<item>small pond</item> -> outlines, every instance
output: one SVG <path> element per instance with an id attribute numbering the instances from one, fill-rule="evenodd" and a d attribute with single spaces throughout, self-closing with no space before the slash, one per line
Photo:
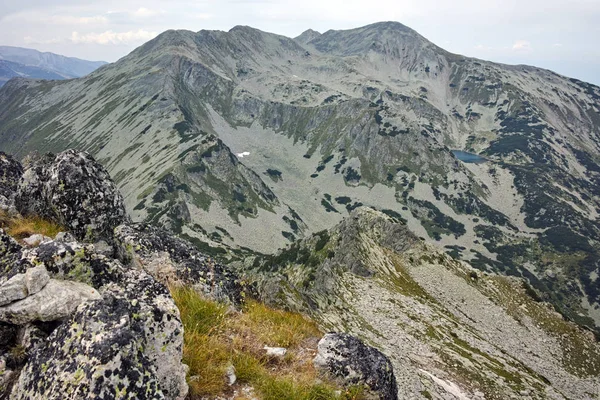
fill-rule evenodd
<path id="1" fill-rule="evenodd" d="M 466 163 L 483 163 L 488 161 L 487 159 L 480 156 L 476 154 L 458 150 L 451 150 L 454 155 L 460 160 Z"/>

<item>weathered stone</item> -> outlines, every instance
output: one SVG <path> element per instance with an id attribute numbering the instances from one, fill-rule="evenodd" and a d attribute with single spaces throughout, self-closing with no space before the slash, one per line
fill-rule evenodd
<path id="1" fill-rule="evenodd" d="M 26 278 L 25 274 L 17 274 L 7 281 L 0 286 L 0 306 L 2 306 L 25 298 L 28 294 L 26 282 Z"/>
<path id="2" fill-rule="evenodd" d="M 398 391 L 392 365 L 388 358 L 378 350 L 365 344 L 359 339 L 348 334 L 340 333 L 327 333 L 318 344 L 318 353 L 314 360 L 314 365 L 319 369 L 338 379 L 346 386 L 365 384 L 375 396 L 382 400 L 396 400 L 398 396 Z"/>
<path id="3" fill-rule="evenodd" d="M 37 246 L 41 243 L 49 241 L 53 240 L 52 239 L 48 237 L 41 234 L 35 234 L 21 240 L 29 247 L 33 247 Z"/>
<path id="4" fill-rule="evenodd" d="M 16 325 L 0 322 L 0 355 L 7 351 L 10 346 L 15 342 L 17 334 L 18 328 Z"/>
<path id="5" fill-rule="evenodd" d="M 49 281 L 50 277 L 44 265 L 39 265 L 35 267 L 27 269 L 25 276 L 25 282 L 27 287 L 28 295 L 31 295 L 37 293 L 43 289 Z"/>
<path id="6" fill-rule="evenodd" d="M 103 238 L 111 238 L 114 227 L 128 220 L 121 195 L 106 170 L 87 153 L 73 150 L 68 150 L 55 156 L 47 155 L 31 161 L 23 176 L 23 181 L 19 188 L 16 203 L 18 210 L 23 214 L 33 214 L 48 218 L 68 228 L 78 239 L 91 241 Z"/>
<path id="7" fill-rule="evenodd" d="M 19 162 L 9 155 L 2 152 L 0 152 L 0 196 L 4 196 L 7 200 L 11 200 L 14 196 L 17 190 L 17 187 L 23 173 L 23 168 Z"/>
<path id="8" fill-rule="evenodd" d="M 264 346 L 264 350 L 266 351 L 266 355 L 268 356 L 275 357 L 281 357 L 285 356 L 287 352 L 287 348 L 278 347 L 274 347 Z"/>
<path id="9" fill-rule="evenodd" d="M 14 200 L 10 199 L 3 195 L 0 195 L 0 212 L 2 212 L 10 216 L 19 214 L 14 204 Z"/>
<path id="10" fill-rule="evenodd" d="M 97 254 L 93 245 L 89 244 L 85 245 L 77 242 L 64 243 L 55 241 L 51 241 L 34 248 L 23 251 L 23 260 L 35 265 L 43 263 L 50 274 L 54 278 L 76 281 L 88 284 L 97 289 L 109 283 L 120 281 L 123 268 L 119 262 Z"/>
<path id="11" fill-rule="evenodd" d="M 60 232 L 55 236 L 54 240 L 57 242 L 65 243 L 74 242 L 76 241 L 76 239 L 71 233 L 67 232 Z"/>
<path id="12" fill-rule="evenodd" d="M 49 179 L 49 169 L 56 158 L 54 154 L 49 153 L 42 156 L 38 154 L 31 154 L 24 162 L 25 169 L 15 197 L 15 204 L 18 211 L 24 215 L 35 215 L 44 218 L 57 218 L 56 213 L 52 209 L 48 199 L 47 186 Z"/>
<path id="13" fill-rule="evenodd" d="M 24 272 L 24 268 L 18 269 L 17 271 L 16 265 L 21 258 L 22 250 L 22 246 L 20 245 L 0 227 L 0 284 L 7 281 L 9 279 L 14 275 L 20 272 Z"/>
<path id="14" fill-rule="evenodd" d="M 23 299 L 0 308 L 0 321 L 20 325 L 35 321 L 51 321 L 64 319 L 74 312 L 77 307 L 82 303 L 91 300 L 97 300 L 101 298 L 100 294 L 93 288 L 87 285 L 78 282 L 62 281 L 51 279 L 41 291 Z"/>
<path id="15" fill-rule="evenodd" d="M 36 347 L 30 356 L 12 392 L 11 399 L 63 399 L 65 393 L 72 393 L 71 399 L 106 398 L 117 398 L 121 397 L 145 399 L 182 399 L 187 395 L 186 368 L 180 361 L 183 343 L 183 330 L 178 311 L 166 288 L 143 271 L 129 270 L 124 271 L 119 282 L 109 283 L 103 289 L 102 300 L 82 304 L 72 316 L 58 327 L 46 340 L 45 345 Z"/>
<path id="16" fill-rule="evenodd" d="M 191 285 L 197 290 L 212 298 L 237 304 L 241 302 L 243 288 L 237 275 L 227 268 L 199 252 L 192 244 L 161 229 L 145 224 L 120 225 L 115 230 L 116 240 L 120 246 L 119 251 L 123 260 L 137 262 L 158 280 L 166 284 L 174 281 Z"/>

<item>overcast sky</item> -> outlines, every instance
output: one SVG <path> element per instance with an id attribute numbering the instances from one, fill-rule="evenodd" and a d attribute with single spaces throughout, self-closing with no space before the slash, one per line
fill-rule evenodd
<path id="1" fill-rule="evenodd" d="M 228 30 L 236 25 L 248 25 L 267 31 L 293 37 L 310 28 L 323 32 L 330 29 L 347 29 L 387 20 L 398 21 L 414 29 L 436 44 L 452 52 L 504 63 L 535 65 L 600 85 L 600 0 L 380 0 L 376 1 L 356 0 L 162 0 L 105 0 L 101 1 L 79 0 L 0 0 L 0 44 L 25 47 L 93 60 L 114 61 L 166 29 L 185 29 L 196 31 L 203 29 Z"/>

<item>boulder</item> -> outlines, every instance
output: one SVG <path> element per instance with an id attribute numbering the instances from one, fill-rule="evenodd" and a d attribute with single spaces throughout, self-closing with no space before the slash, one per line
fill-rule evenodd
<path id="1" fill-rule="evenodd" d="M 116 186 L 103 166 L 96 162 L 88 153 L 68 150 L 55 156 L 50 154 L 31 160 L 26 167 L 21 184 L 18 189 L 16 204 L 18 211 L 22 214 L 32 214 L 50 219 L 66 227 L 77 239 L 89 241 L 110 238 L 115 227 L 129 220 L 126 213 L 123 199 Z"/>
<path id="2" fill-rule="evenodd" d="M 0 319 L 27 326 L 27 322 L 60 318 L 64 320 L 40 346 L 28 351 L 29 359 L 10 398 L 57 399 L 67 390 L 78 394 L 72 398 L 85 399 L 93 395 L 104 395 L 109 398 L 117 393 L 132 393 L 133 398 L 153 398 L 182 399 L 187 392 L 186 366 L 181 363 L 183 344 L 183 328 L 177 308 L 165 287 L 144 271 L 125 266 L 120 261 L 95 252 L 95 245 L 76 242 L 61 242 L 56 240 L 40 244 L 37 248 L 21 249 L 21 259 L 31 265 L 43 265 L 53 279 L 38 293 L 9 305 L 7 311 L 0 307 Z M 53 289 L 56 282 L 85 289 L 91 298 L 77 302 L 64 287 L 58 292 Z M 51 368 L 56 378 L 44 373 Z M 38 381 L 40 376 L 45 376 L 47 380 Z M 45 301 L 33 301 L 43 296 Z M 64 240 L 73 239 L 62 234 Z"/>
<path id="3" fill-rule="evenodd" d="M 0 306 L 6 305 L 18 300 L 24 299 L 28 295 L 27 288 L 25 280 L 25 274 L 17 274 L 7 281 L 3 283 L 0 287 Z"/>
<path id="4" fill-rule="evenodd" d="M 46 285 L 49 281 L 50 277 L 44 265 L 39 265 L 32 268 L 27 269 L 25 276 L 25 281 L 27 289 L 28 294 L 31 295 L 40 292 Z"/>
<path id="5" fill-rule="evenodd" d="M 17 242 L 2 229 L 0 227 L 0 284 L 5 282 L 18 273 L 24 272 L 25 269 L 20 262 L 23 249 Z"/>
<path id="6" fill-rule="evenodd" d="M 66 392 L 71 399 L 106 398 L 162 399 L 184 399 L 187 393 L 186 368 L 181 362 L 183 339 L 183 330 L 178 311 L 166 288 L 143 271 L 129 270 L 123 272 L 121 281 L 105 285 L 101 300 L 82 304 L 70 318 L 55 329 L 42 346 L 35 347 L 12 390 L 11 399 L 63 399 Z"/>
<path id="7" fill-rule="evenodd" d="M 22 255 L 22 260 L 30 264 L 36 265 L 43 264 L 53 278 L 84 283 L 98 289 L 107 284 L 121 281 L 124 269 L 120 262 L 96 253 L 94 245 L 75 242 L 60 242 L 55 240 L 43 243 L 37 247 L 23 250 Z"/>
<path id="8" fill-rule="evenodd" d="M 24 171 L 16 192 L 15 199 L 15 204 L 18 211 L 24 215 L 35 215 L 43 218 L 50 219 L 57 218 L 56 214 L 52 208 L 48 199 L 47 188 L 47 184 L 49 180 L 49 170 L 56 157 L 53 153 L 48 153 L 42 156 L 35 152 L 28 156 L 24 162 Z"/>
<path id="9" fill-rule="evenodd" d="M 398 396 L 397 385 L 392 365 L 388 358 L 378 350 L 364 343 L 359 339 L 351 335 L 343 333 L 327 333 L 318 344 L 318 353 L 313 362 L 315 367 L 341 382 L 344 386 L 364 385 L 370 390 L 369 397 L 385 400 L 396 400 Z"/>
<path id="10" fill-rule="evenodd" d="M 23 325 L 35 321 L 52 321 L 64 319 L 73 313 L 81 303 L 92 300 L 97 300 L 101 298 L 100 294 L 93 288 L 83 283 L 51 279 L 42 290 L 23 299 L 4 306 L 0 307 L 0 321 L 18 325 Z"/>
<path id="11" fill-rule="evenodd" d="M 29 295 L 39 292 L 48 282 L 50 278 L 44 266 L 40 264 L 39 266 L 27 269 L 25 273 L 18 273 L 5 282 L 0 285 L 0 306 L 2 306 L 25 298 Z"/>
<path id="12" fill-rule="evenodd" d="M 48 237 L 41 234 L 34 234 L 26 238 L 22 239 L 22 242 L 29 247 L 34 247 L 44 242 L 50 241 L 53 239 Z"/>
<path id="13" fill-rule="evenodd" d="M 216 300 L 239 304 L 242 299 L 242 293 L 244 289 L 238 276 L 232 271 L 199 252 L 192 244 L 161 229 L 143 223 L 122 225 L 115 229 L 115 237 L 119 247 L 120 258 L 125 262 L 134 262 L 164 284 L 177 283 L 190 285 L 203 294 Z"/>
<path id="14" fill-rule="evenodd" d="M 0 151 L 0 196 L 3 196 L 7 203 L 6 206 L 10 205 L 16 193 L 19 182 L 23 174 L 23 168 L 19 162 L 9 155 L 8 155 Z"/>

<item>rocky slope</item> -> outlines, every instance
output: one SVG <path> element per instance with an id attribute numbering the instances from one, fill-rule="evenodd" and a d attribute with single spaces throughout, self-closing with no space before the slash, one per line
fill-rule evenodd
<path id="1" fill-rule="evenodd" d="M 179 400 L 200 398 L 188 391 L 188 382 L 197 383 L 182 360 L 185 334 L 180 312 L 166 285 L 176 290 L 187 290 L 204 299 L 230 306 L 232 316 L 252 291 L 244 289 L 238 276 L 231 270 L 197 251 L 191 244 L 165 231 L 142 224 L 131 224 L 126 216 L 121 195 L 104 168 L 86 153 L 70 150 L 60 154 L 32 155 L 24 167 L 11 157 L 0 153 L 0 399 L 168 399 Z M 324 378 L 330 376 L 339 380 L 339 385 L 332 388 L 364 387 L 365 398 L 396 399 L 397 388 L 392 366 L 386 356 L 355 337 L 344 334 L 329 334 L 315 352 L 319 360 L 314 364 Z M 36 234 L 16 240 L 28 230 L 23 227 L 27 218 L 66 229 L 49 237 Z M 235 371 L 213 378 L 225 382 Z M 200 347 L 187 352 L 213 351 Z M 332 389 L 329 398 L 340 398 Z M 187 341 L 186 346 L 202 345 Z"/>
<path id="2" fill-rule="evenodd" d="M 229 31 L 167 31 L 117 62 L 80 79 L 53 83 L 15 79 L 0 91 L 0 148 L 21 155 L 32 149 L 59 151 L 71 146 L 90 151 L 115 178 L 133 219 L 166 227 L 210 251 L 212 246 L 233 246 L 239 259 L 252 251 L 268 253 L 310 233 L 333 227 L 359 205 L 371 206 L 405 221 L 412 232 L 481 270 L 526 277 L 539 294 L 576 322 L 592 327 L 600 324 L 598 279 L 599 269 L 599 187 L 600 88 L 535 67 L 501 65 L 448 53 L 400 23 L 386 22 L 346 31 L 306 32 L 296 40 L 239 26 Z M 450 149 L 462 149 L 481 155 L 484 163 L 462 163 Z"/>
<path id="3" fill-rule="evenodd" d="M 4 85 L 9 79 L 16 77 L 20 77 L 40 79 L 67 79 L 79 77 L 86 75 L 107 63 L 100 61 L 89 61 L 71 57 L 67 57 L 47 52 L 41 52 L 31 49 L 8 46 L 0 46 L 0 87 Z"/>
<path id="4" fill-rule="evenodd" d="M 597 399 L 600 380 L 600 346 L 592 333 L 564 320 L 549 303 L 543 303 L 523 280 L 479 271 L 464 262 L 457 261 L 413 235 L 402 222 L 375 210 L 361 207 L 335 227 L 295 243 L 276 255 L 257 258 L 240 269 L 251 272 L 264 301 L 306 312 L 328 329 L 351 332 L 364 338 L 390 357 L 398 381 L 400 399 L 455 399 Z"/>

